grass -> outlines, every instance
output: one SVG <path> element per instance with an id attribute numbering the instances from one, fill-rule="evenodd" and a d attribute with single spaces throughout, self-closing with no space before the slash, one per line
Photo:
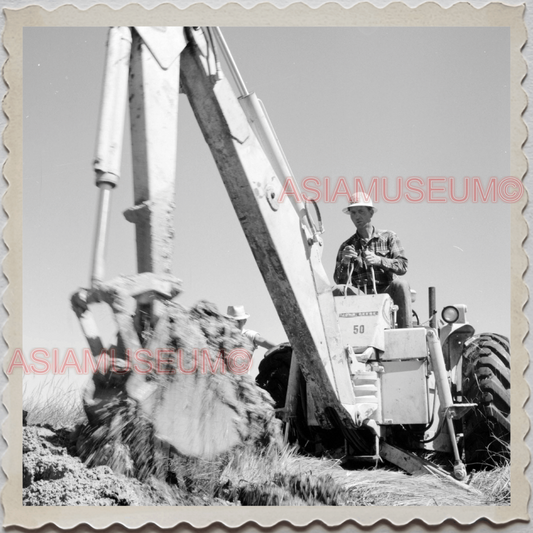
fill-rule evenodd
<path id="1" fill-rule="evenodd" d="M 503 465 L 492 470 L 479 471 L 472 474 L 470 482 L 470 486 L 480 489 L 486 497 L 490 505 L 510 505 L 511 501 L 510 472 L 510 464 Z"/>
<path id="2" fill-rule="evenodd" d="M 53 376 L 47 379 L 23 379 L 23 410 L 28 413 L 27 423 L 33 425 L 48 425 L 55 428 L 62 428 L 71 427 L 85 420 L 85 415 L 82 403 L 82 395 L 83 389 L 78 382 L 69 381 L 65 376 Z"/>
<path id="3" fill-rule="evenodd" d="M 223 474 L 235 493 L 239 493 L 255 503 L 271 500 L 273 505 L 342 505 L 365 506 L 373 505 L 386 506 L 455 506 L 506 505 L 510 503 L 509 465 L 495 470 L 480 472 L 473 476 L 470 485 L 462 489 L 456 484 L 431 475 L 411 476 L 403 472 L 389 470 L 385 468 L 350 471 L 342 469 L 337 461 L 299 456 L 294 449 L 287 448 L 273 460 L 269 457 L 244 454 L 231 460 Z"/>

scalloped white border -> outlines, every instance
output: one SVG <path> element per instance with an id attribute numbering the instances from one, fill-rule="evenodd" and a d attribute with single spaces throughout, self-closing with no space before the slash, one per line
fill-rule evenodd
<path id="1" fill-rule="evenodd" d="M 10 57 L 4 67 L 4 79 L 10 88 L 2 106 L 10 122 L 4 133 L 4 143 L 10 154 L 3 172 L 10 186 L 2 201 L 10 220 L 4 231 L 4 241 L 10 250 L 2 266 L 10 284 L 4 295 L 4 304 L 10 315 L 3 332 L 9 347 L 21 346 L 22 300 L 22 129 L 22 26 L 196 25 L 236 25 L 323 26 L 360 24 L 382 26 L 509 26 L 511 30 L 511 175 L 523 177 L 527 170 L 527 161 L 522 151 L 528 132 L 521 116 L 528 100 L 520 84 L 526 73 L 526 65 L 520 52 L 526 38 L 522 7 L 494 4 L 478 9 L 469 4 L 456 4 L 445 10 L 435 3 L 422 4 L 416 10 L 398 2 L 379 9 L 366 2 L 347 9 L 335 4 L 326 4 L 315 10 L 299 2 L 281 10 L 269 4 L 261 4 L 248 10 L 237 4 L 229 4 L 215 10 L 205 5 L 195 5 L 183 10 L 166 3 L 149 11 L 138 5 L 129 5 L 117 11 L 101 4 L 84 11 L 70 5 L 49 12 L 37 6 L 5 12 L 7 22 L 3 40 Z M 523 472 L 530 458 L 524 439 L 530 423 L 522 407 L 530 394 L 523 375 L 528 363 L 528 355 L 522 343 L 529 327 L 522 310 L 527 300 L 527 289 L 522 278 L 527 266 L 527 257 L 521 246 L 528 232 L 522 212 L 528 200 L 524 198 L 520 204 L 513 204 L 512 217 L 512 341 L 513 346 L 512 391 L 513 454 L 512 469 L 512 504 L 508 507 L 433 507 L 429 508 L 367 507 L 328 507 L 279 508 L 275 514 L 269 507 L 239 508 L 184 507 L 104 508 L 76 507 L 22 507 L 21 481 L 21 375 L 13 374 L 4 395 L 4 403 L 11 415 L 2 429 L 9 446 L 2 465 L 9 480 L 2 494 L 5 516 L 4 524 L 35 528 L 50 523 L 65 529 L 85 522 L 98 529 L 117 523 L 133 528 L 152 523 L 167 528 L 180 523 L 202 528 L 217 522 L 231 528 L 251 522 L 266 527 L 286 521 L 297 527 L 319 520 L 330 527 L 348 521 L 368 526 L 384 519 L 397 526 L 418 519 L 428 524 L 438 524 L 451 519 L 461 524 L 471 524 L 482 517 L 500 525 L 516 519 L 527 520 L 527 503 L 530 489 Z"/>

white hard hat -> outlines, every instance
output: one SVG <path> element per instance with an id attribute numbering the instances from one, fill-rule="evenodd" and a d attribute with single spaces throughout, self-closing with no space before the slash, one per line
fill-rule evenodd
<path id="1" fill-rule="evenodd" d="M 358 192 L 351 196 L 350 201 L 351 203 L 345 208 L 343 208 L 343 213 L 348 214 L 350 213 L 349 209 L 352 207 L 371 207 L 376 213 L 377 209 L 373 204 L 372 200 L 369 195 L 362 192 Z"/>
<path id="2" fill-rule="evenodd" d="M 237 320 L 242 320 L 247 319 L 251 316 L 245 312 L 245 310 L 244 306 L 228 306 L 227 311 L 227 316 L 230 318 Z"/>

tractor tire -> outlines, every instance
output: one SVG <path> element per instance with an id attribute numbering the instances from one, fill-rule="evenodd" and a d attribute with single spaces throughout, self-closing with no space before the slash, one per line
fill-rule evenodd
<path id="1" fill-rule="evenodd" d="M 463 358 L 462 388 L 463 402 L 476 403 L 477 407 L 468 412 L 462 419 L 464 438 L 465 463 L 470 467 L 483 468 L 499 466 L 510 460 L 510 348 L 508 339 L 500 335 L 484 333 L 473 338 L 466 349 Z"/>
<path id="2" fill-rule="evenodd" d="M 285 403 L 289 377 L 292 354 L 292 349 L 289 343 L 283 343 L 269 352 L 260 363 L 258 369 L 258 374 L 256 378 L 256 384 L 269 393 L 275 403 L 275 408 L 278 409 L 285 407 Z"/>
<path id="3" fill-rule="evenodd" d="M 285 407 L 292 356 L 292 348 L 289 343 L 284 343 L 273 349 L 265 355 L 258 368 L 259 372 L 256 378 L 256 384 L 270 394 L 275 404 L 275 410 Z M 293 444 L 297 443 L 302 451 L 312 455 L 316 455 L 316 446 L 320 440 L 313 429 L 308 426 L 306 418 L 306 385 L 305 380 L 301 375 L 298 390 L 298 399 L 296 407 L 296 413 L 288 428 L 283 424 L 283 432 L 287 435 L 289 443 Z M 279 411 L 277 415 L 284 419 Z"/>
<path id="4" fill-rule="evenodd" d="M 295 416 L 290 423 L 287 434 L 289 443 L 293 444 L 297 443 L 301 452 L 315 456 L 320 456 L 329 450 L 338 449 L 344 445 L 344 439 L 342 433 L 338 428 L 330 429 L 322 429 L 316 426 L 309 426 L 307 422 L 307 387 L 304 377 L 300 376 L 298 388 L 298 397 Z M 292 349 L 289 343 L 284 343 L 273 349 L 265 355 L 258 368 L 259 372 L 256 378 L 256 384 L 270 394 L 275 403 L 275 408 L 280 409 L 285 407 L 292 355 Z"/>

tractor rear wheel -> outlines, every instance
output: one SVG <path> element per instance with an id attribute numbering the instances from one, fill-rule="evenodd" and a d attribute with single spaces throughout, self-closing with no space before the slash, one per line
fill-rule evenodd
<path id="1" fill-rule="evenodd" d="M 256 384 L 270 394 L 275 403 L 275 408 L 280 410 L 285 407 L 290 371 L 292 356 L 292 348 L 289 343 L 284 343 L 273 349 L 265 355 L 258 368 L 258 374 L 256 378 Z M 298 442 L 302 448 L 311 453 L 312 449 L 309 445 L 315 443 L 306 420 L 304 405 L 306 396 L 306 387 L 305 380 L 300 375 L 300 382 L 298 388 L 298 398 L 296 408 L 296 415 L 291 421 L 287 436 L 290 443 Z M 278 415 L 283 421 L 282 411 L 278 411 Z"/>
<path id="2" fill-rule="evenodd" d="M 285 343 L 280 345 L 268 353 L 266 355 L 259 365 L 256 380 L 257 385 L 268 392 L 274 401 L 276 409 L 284 408 L 285 404 L 292 354 L 292 349 L 289 343 Z"/>
<path id="3" fill-rule="evenodd" d="M 319 456 L 327 450 L 333 450 L 343 446 L 344 442 L 341 432 L 335 429 L 325 430 L 315 426 L 309 426 L 307 422 L 307 387 L 304 377 L 300 375 L 297 394 L 296 411 L 289 425 L 287 436 L 290 443 L 297 443 L 302 451 L 311 455 Z M 259 372 L 256 378 L 256 384 L 268 392 L 274 401 L 276 410 L 285 407 L 292 355 L 292 349 L 289 343 L 284 343 L 266 354 L 258 367 Z"/>
<path id="4" fill-rule="evenodd" d="M 464 401 L 478 405 L 463 417 L 465 461 L 470 467 L 488 467 L 501 465 L 510 459 L 510 348 L 508 339 L 500 335 L 485 333 L 476 336 L 469 342 L 463 357 L 462 390 Z"/>

